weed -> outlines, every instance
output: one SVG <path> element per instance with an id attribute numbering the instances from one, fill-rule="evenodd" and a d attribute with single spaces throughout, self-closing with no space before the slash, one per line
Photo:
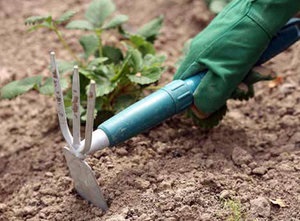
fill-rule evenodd
<path id="1" fill-rule="evenodd" d="M 231 199 L 226 199 L 224 202 L 224 208 L 228 210 L 229 210 L 229 215 L 226 220 L 229 221 L 240 221 L 245 220 L 243 210 L 240 201 L 235 200 Z"/>

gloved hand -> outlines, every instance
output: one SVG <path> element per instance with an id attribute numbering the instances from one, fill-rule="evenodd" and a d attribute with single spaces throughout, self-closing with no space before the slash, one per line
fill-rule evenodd
<path id="1" fill-rule="evenodd" d="M 243 81 L 268 45 L 271 39 L 278 31 L 300 8 L 300 1 L 296 0 L 235 0 L 228 5 L 209 25 L 209 26 L 196 36 L 192 41 L 189 52 L 180 66 L 175 75 L 174 79 L 185 79 L 207 69 L 207 73 L 195 91 L 194 96 L 194 109 L 199 118 L 208 117 L 214 117 L 215 113 L 219 111 L 222 116 L 226 111 L 226 101 L 233 96 L 239 83 Z"/>

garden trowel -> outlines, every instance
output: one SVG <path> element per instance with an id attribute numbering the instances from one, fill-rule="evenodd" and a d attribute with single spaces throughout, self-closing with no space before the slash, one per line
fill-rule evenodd
<path id="1" fill-rule="evenodd" d="M 165 86 L 159 90 L 141 100 L 99 125 L 97 130 L 92 131 L 93 126 L 95 99 L 95 83 L 91 82 L 90 88 L 88 93 L 87 118 L 85 133 L 85 140 L 81 141 L 80 136 L 80 99 L 78 67 L 74 66 L 72 92 L 73 130 L 73 138 L 68 127 L 63 99 L 63 96 L 59 80 L 59 74 L 57 65 L 55 59 L 55 54 L 51 51 L 51 69 L 53 76 L 59 121 L 62 133 L 69 147 L 64 147 L 64 154 L 72 177 L 74 181 L 75 187 L 79 194 L 85 199 L 104 210 L 109 209 L 92 170 L 84 160 L 87 155 L 107 147 L 114 146 L 144 131 L 149 129 L 162 122 L 168 118 L 190 107 L 193 103 L 193 93 L 203 77 L 206 75 L 206 71 L 185 80 L 175 80 Z M 256 64 L 260 65 L 283 51 L 300 39 L 300 19 L 291 19 L 279 32 L 271 41 L 269 45 Z"/>

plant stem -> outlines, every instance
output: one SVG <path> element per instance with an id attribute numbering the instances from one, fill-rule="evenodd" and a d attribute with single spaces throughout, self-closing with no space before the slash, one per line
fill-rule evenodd
<path id="1" fill-rule="evenodd" d="M 101 36 L 102 30 L 96 30 L 95 32 L 98 37 L 99 47 L 98 45 L 99 57 L 103 57 L 103 49 L 102 40 Z"/>
<path id="2" fill-rule="evenodd" d="M 65 49 L 69 52 L 75 61 L 79 64 L 81 64 L 81 61 L 80 60 L 72 50 L 66 41 L 63 37 L 61 33 L 55 25 L 53 28 L 53 30 L 56 34 L 59 40 L 63 45 Z"/>

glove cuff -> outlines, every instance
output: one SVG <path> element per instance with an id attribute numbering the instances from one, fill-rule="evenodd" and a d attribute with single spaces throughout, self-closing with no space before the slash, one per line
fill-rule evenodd
<path id="1" fill-rule="evenodd" d="M 267 34 L 271 39 L 275 35 L 282 26 L 294 15 L 299 11 L 300 7 L 300 0 L 250 0 L 251 4 L 250 11 L 249 9 L 248 15 L 251 19 L 259 25 Z"/>

